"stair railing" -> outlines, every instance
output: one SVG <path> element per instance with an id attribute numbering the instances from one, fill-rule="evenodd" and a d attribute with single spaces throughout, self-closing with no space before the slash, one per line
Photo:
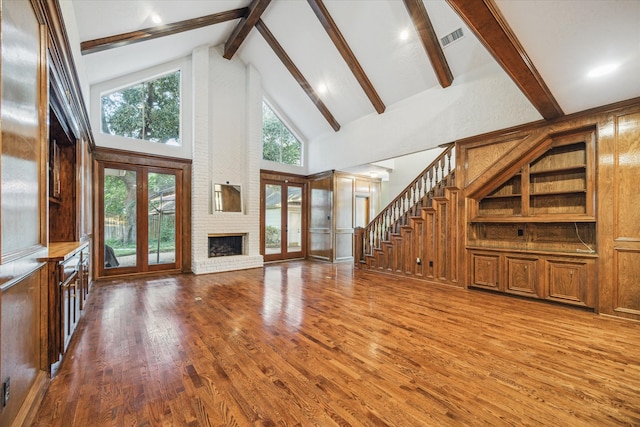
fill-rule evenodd
<path id="1" fill-rule="evenodd" d="M 431 199 L 443 191 L 446 186 L 454 184 L 451 179 L 455 174 L 451 172 L 455 167 L 452 162 L 454 143 L 446 144 L 446 149 L 422 172 L 363 229 L 357 229 L 355 235 L 356 243 L 354 257 L 355 262 L 364 260 L 365 255 L 372 255 L 374 248 L 379 248 L 382 242 L 390 239 L 391 233 L 398 233 L 402 225 L 408 224 L 409 216 L 420 216 L 420 209 L 431 205 Z"/>

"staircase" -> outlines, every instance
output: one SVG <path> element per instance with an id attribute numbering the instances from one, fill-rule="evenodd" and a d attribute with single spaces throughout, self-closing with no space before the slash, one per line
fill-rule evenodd
<path id="1" fill-rule="evenodd" d="M 457 204 L 459 191 L 455 183 L 455 171 L 454 144 L 449 144 L 443 152 L 364 228 L 356 228 L 355 233 L 354 261 L 356 268 L 453 284 L 458 284 L 458 245 L 456 237 L 458 228 Z"/>

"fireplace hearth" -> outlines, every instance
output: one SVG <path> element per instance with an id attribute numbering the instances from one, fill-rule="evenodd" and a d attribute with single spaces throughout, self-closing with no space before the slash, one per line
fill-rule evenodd
<path id="1" fill-rule="evenodd" d="M 217 234 L 208 236 L 208 257 L 219 257 L 228 256 L 243 255 L 243 246 L 244 234 L 224 235 Z"/>

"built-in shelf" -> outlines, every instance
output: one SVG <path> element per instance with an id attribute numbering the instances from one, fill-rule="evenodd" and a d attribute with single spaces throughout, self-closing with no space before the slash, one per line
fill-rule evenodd
<path id="1" fill-rule="evenodd" d="M 513 198 L 517 198 L 521 197 L 521 194 L 507 194 L 505 195 L 491 195 L 484 198 L 485 199 L 496 199 Z"/>
<path id="2" fill-rule="evenodd" d="M 587 190 L 567 190 L 563 191 L 554 191 L 535 193 L 530 193 L 531 198 L 532 197 L 544 197 L 560 195 L 571 194 L 585 194 Z"/>
<path id="3" fill-rule="evenodd" d="M 529 175 L 552 175 L 566 173 L 582 172 L 586 170 L 586 165 L 575 166 L 558 168 L 553 169 L 534 171 L 536 170 L 530 170 Z"/>
<path id="4" fill-rule="evenodd" d="M 594 217 L 577 215 L 575 216 L 559 215 L 531 215 L 527 216 L 492 216 L 476 217 L 470 220 L 471 223 L 521 223 L 525 222 L 536 223 L 594 223 L 597 221 Z"/>
<path id="5" fill-rule="evenodd" d="M 585 307 L 595 307 L 596 291 L 593 278 L 597 253 L 595 208 L 591 175 L 594 169 L 593 131 L 555 137 L 550 149 L 534 160 L 522 165 L 520 171 L 495 188 L 489 190 L 471 206 L 467 232 L 467 244 L 470 286 L 528 297 L 548 300 Z"/>

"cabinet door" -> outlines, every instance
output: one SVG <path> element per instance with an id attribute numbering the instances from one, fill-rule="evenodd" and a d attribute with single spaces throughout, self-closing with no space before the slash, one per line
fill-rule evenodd
<path id="1" fill-rule="evenodd" d="M 499 256 L 497 255 L 471 253 L 472 260 L 471 265 L 471 282 L 472 286 L 494 289 L 499 289 Z"/>
<path id="2" fill-rule="evenodd" d="M 593 288 L 589 275 L 593 276 L 593 272 L 591 267 L 593 263 L 588 261 L 572 260 L 558 260 L 548 259 L 547 264 L 546 272 L 548 287 L 548 299 L 578 305 L 593 307 L 595 302 L 593 296 Z"/>
<path id="3" fill-rule="evenodd" d="M 519 294 L 536 297 L 539 296 L 538 289 L 538 260 L 534 258 L 525 258 L 506 256 L 506 291 L 510 293 Z"/>

